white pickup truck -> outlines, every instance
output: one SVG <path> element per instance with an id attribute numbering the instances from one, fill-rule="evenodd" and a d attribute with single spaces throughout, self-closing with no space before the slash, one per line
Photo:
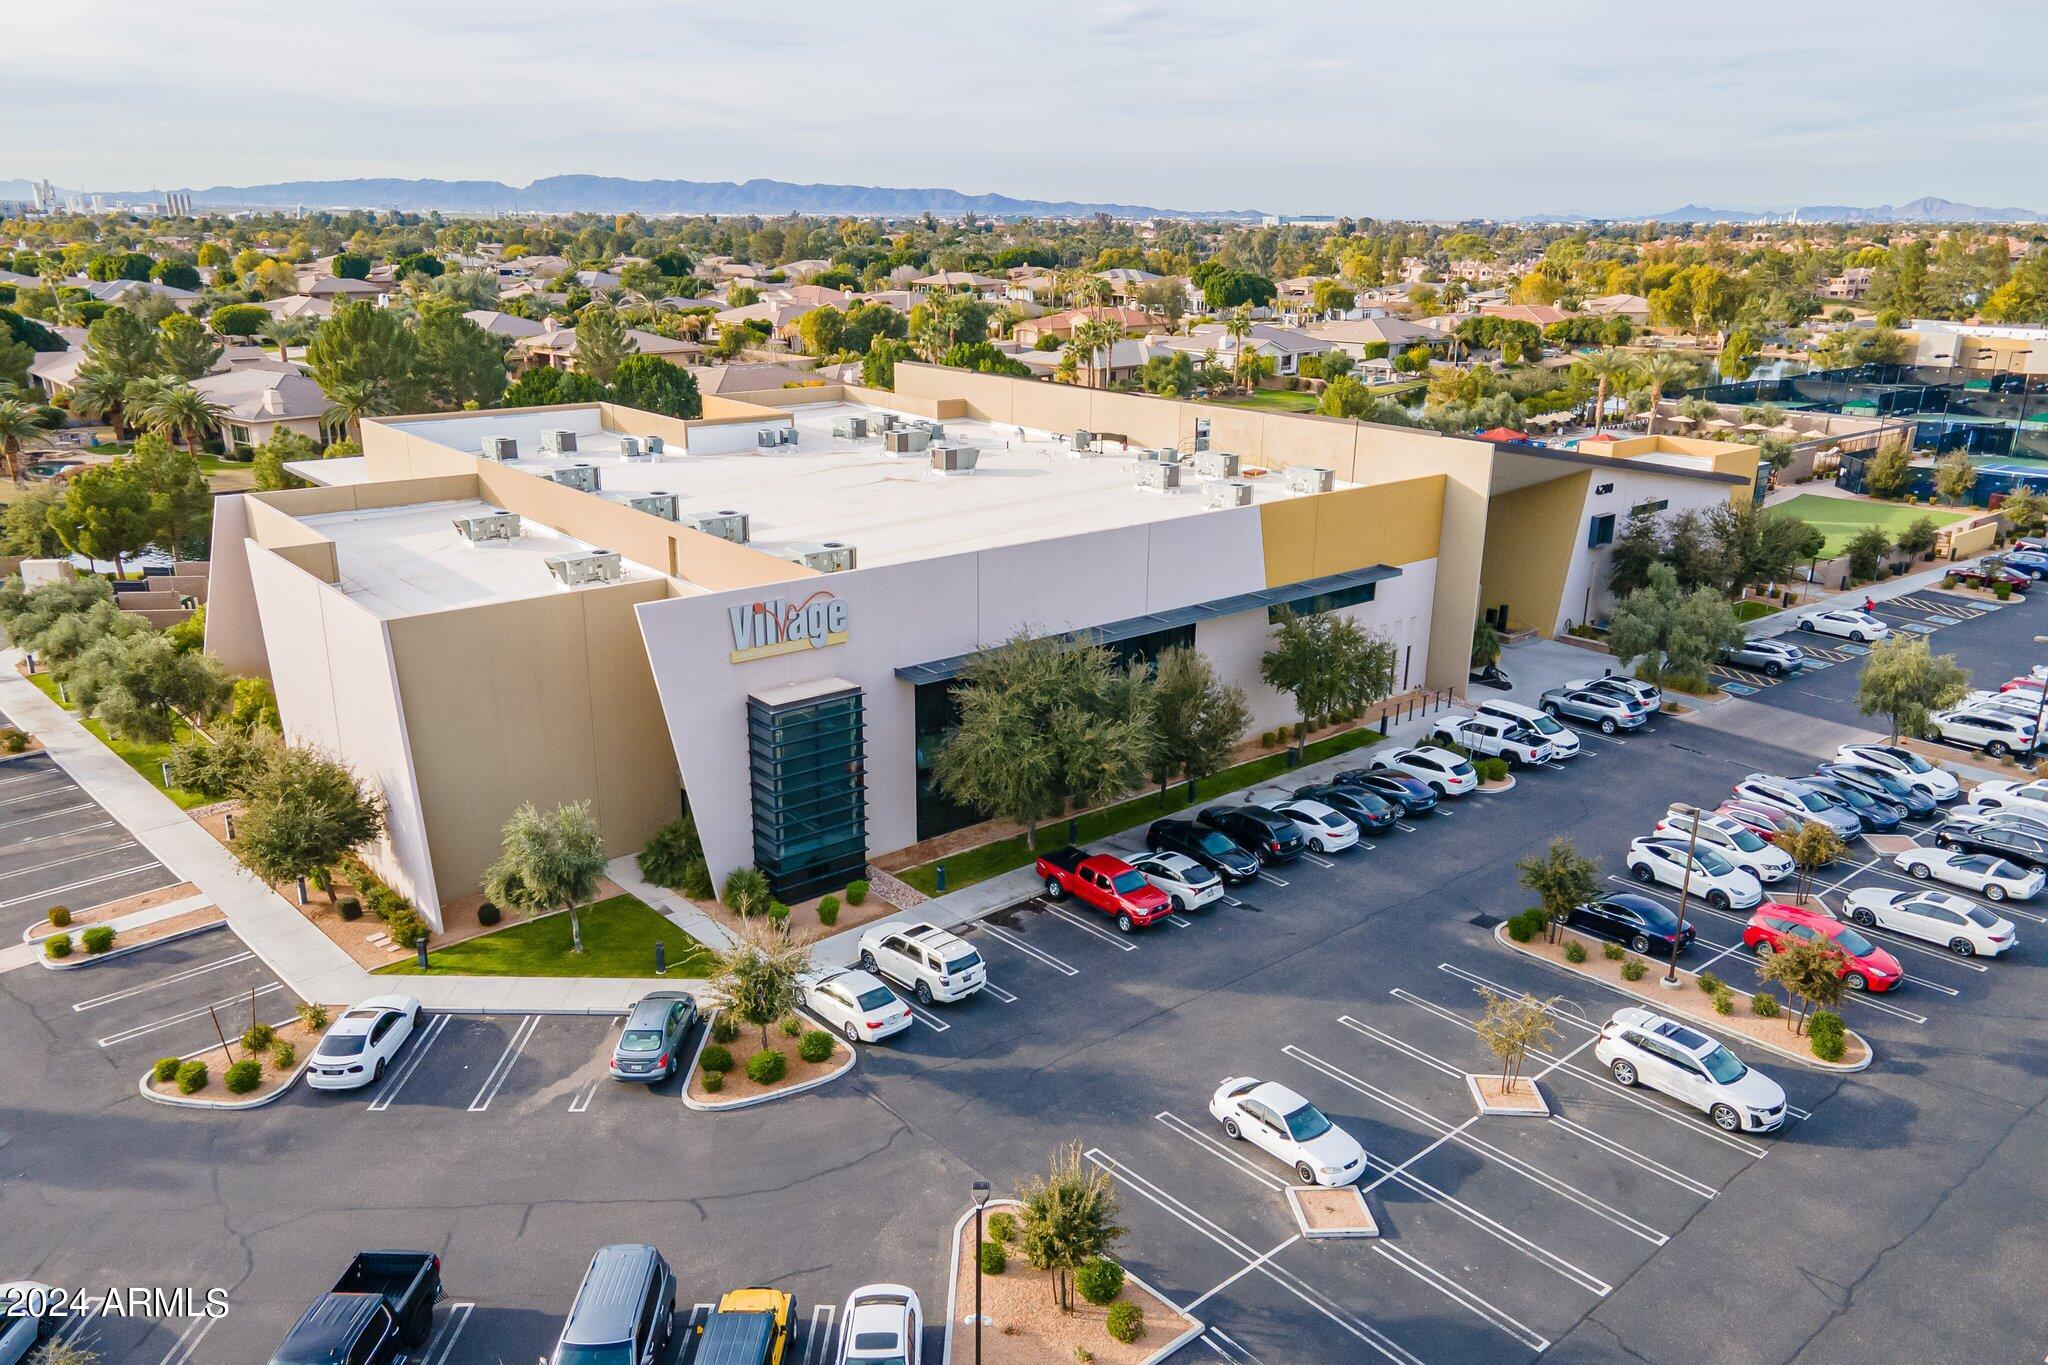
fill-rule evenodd
<path id="1" fill-rule="evenodd" d="M 1430 742 L 1438 744 L 1456 743 L 1474 755 L 1505 758 L 1512 766 L 1529 766 L 1549 763 L 1556 758 L 1555 750 L 1543 736 L 1523 724 L 1500 717 L 1481 715 L 1477 716 L 1447 718 L 1430 733 Z"/>

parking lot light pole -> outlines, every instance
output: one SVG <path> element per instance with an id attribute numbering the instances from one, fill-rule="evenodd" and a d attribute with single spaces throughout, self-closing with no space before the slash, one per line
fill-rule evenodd
<path id="1" fill-rule="evenodd" d="M 1687 843 L 1687 858 L 1677 915 L 1677 923 L 1672 942 L 1667 973 L 1660 983 L 1667 988 L 1678 988 L 1681 984 L 1677 971 L 1678 956 L 1683 939 L 1699 820 L 1703 818 L 1701 810 L 1696 806 L 1673 806 L 1673 810 L 1681 811 L 1689 816 L 1689 837 Z"/>
<path id="2" fill-rule="evenodd" d="M 984 1319 L 982 1309 L 982 1267 L 981 1250 L 983 1234 L 983 1212 L 991 1194 L 991 1184 L 985 1180 L 975 1180 L 970 1186 L 975 1205 L 975 1244 L 974 1253 L 975 1275 L 974 1338 L 974 1357 L 976 1365 L 980 1365 L 982 1358 L 982 1331 Z"/>

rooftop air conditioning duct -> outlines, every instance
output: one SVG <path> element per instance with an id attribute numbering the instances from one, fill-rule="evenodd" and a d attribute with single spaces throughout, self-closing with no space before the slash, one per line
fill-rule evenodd
<path id="1" fill-rule="evenodd" d="M 559 584 L 565 587 L 574 587 L 592 583 L 618 582 L 623 576 L 623 560 L 618 552 L 600 549 L 595 549 L 565 555 L 548 557 L 544 562 Z"/>
<path id="2" fill-rule="evenodd" d="M 600 492 L 601 480 L 599 471 L 595 466 L 580 463 L 566 466 L 548 473 L 547 477 L 556 483 L 588 493 Z"/>
<path id="3" fill-rule="evenodd" d="M 621 457 L 629 460 L 643 459 L 646 453 L 644 443 L 640 437 L 631 435 L 622 435 L 619 439 Z"/>
<path id="4" fill-rule="evenodd" d="M 750 519 L 747 513 L 728 509 L 695 516 L 686 520 L 698 531 L 736 544 L 747 544 L 750 538 Z"/>
<path id="5" fill-rule="evenodd" d="M 1163 492 L 1174 492 L 1180 487 L 1181 467 L 1177 462 L 1145 460 L 1135 465 L 1135 480 L 1138 488 Z"/>
<path id="6" fill-rule="evenodd" d="M 1253 488 L 1249 483 L 1239 480 L 1211 480 L 1204 483 L 1203 492 L 1205 506 L 1209 508 L 1230 508 L 1251 506 L 1253 499 Z"/>
<path id="7" fill-rule="evenodd" d="M 651 492 L 628 495 L 624 499 L 625 505 L 634 510 L 672 521 L 677 520 L 677 494 L 657 490 Z"/>
<path id="8" fill-rule="evenodd" d="M 930 448 L 931 436 L 929 431 L 920 427 L 901 427 L 884 433 L 884 453 L 898 456 L 923 454 Z"/>
<path id="9" fill-rule="evenodd" d="M 568 429 L 546 429 L 541 432 L 540 443 L 541 451 L 546 454 L 562 454 L 575 453 L 578 449 L 576 432 Z"/>
<path id="10" fill-rule="evenodd" d="M 659 435 L 651 435 L 643 438 L 644 449 L 647 455 L 654 457 L 662 456 L 665 452 L 665 439 Z"/>
<path id="11" fill-rule="evenodd" d="M 465 542 L 474 545 L 492 541 L 517 539 L 521 532 L 521 516 L 511 512 L 495 512 L 456 519 L 452 525 Z"/>
<path id="12" fill-rule="evenodd" d="M 482 450 L 484 457 L 501 462 L 517 461 L 518 457 L 518 442 L 515 436 L 486 436 L 483 441 Z"/>
<path id="13" fill-rule="evenodd" d="M 940 443 L 930 447 L 930 464 L 933 472 L 948 475 L 973 473 L 978 463 L 979 449 L 975 447 Z"/>
<path id="14" fill-rule="evenodd" d="M 835 438 L 849 440 L 864 439 L 868 434 L 868 420 L 863 414 L 836 416 L 832 422 L 832 430 Z"/>
<path id="15" fill-rule="evenodd" d="M 1204 451 L 1194 455 L 1193 462 L 1195 472 L 1203 478 L 1224 479 L 1237 479 L 1240 474 L 1240 457 L 1234 453 L 1210 451 Z"/>
<path id="16" fill-rule="evenodd" d="M 1313 466 L 1290 466 L 1285 471 L 1286 484 L 1291 494 L 1302 495 L 1328 493 L 1334 489 L 1334 471 L 1328 468 Z"/>
<path id="17" fill-rule="evenodd" d="M 857 558 L 855 547 L 844 542 L 827 541 L 823 542 L 791 544 L 777 551 L 778 557 L 824 573 L 844 572 L 856 567 Z"/>

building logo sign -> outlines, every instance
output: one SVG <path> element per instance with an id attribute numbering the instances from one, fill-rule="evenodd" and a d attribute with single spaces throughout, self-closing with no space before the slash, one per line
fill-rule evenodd
<path id="1" fill-rule="evenodd" d="M 728 608 L 732 645 L 729 661 L 737 663 L 844 643 L 848 638 L 848 604 L 822 589 L 795 603 L 779 598 Z"/>

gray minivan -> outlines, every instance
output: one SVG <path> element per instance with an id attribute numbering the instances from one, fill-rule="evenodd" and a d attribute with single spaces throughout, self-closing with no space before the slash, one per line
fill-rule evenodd
<path id="1" fill-rule="evenodd" d="M 676 1280 L 660 1251 L 648 1245 L 620 1244 L 601 1248 L 594 1257 L 568 1315 L 548 1365 L 652 1365 L 667 1348 L 673 1329 Z"/>

